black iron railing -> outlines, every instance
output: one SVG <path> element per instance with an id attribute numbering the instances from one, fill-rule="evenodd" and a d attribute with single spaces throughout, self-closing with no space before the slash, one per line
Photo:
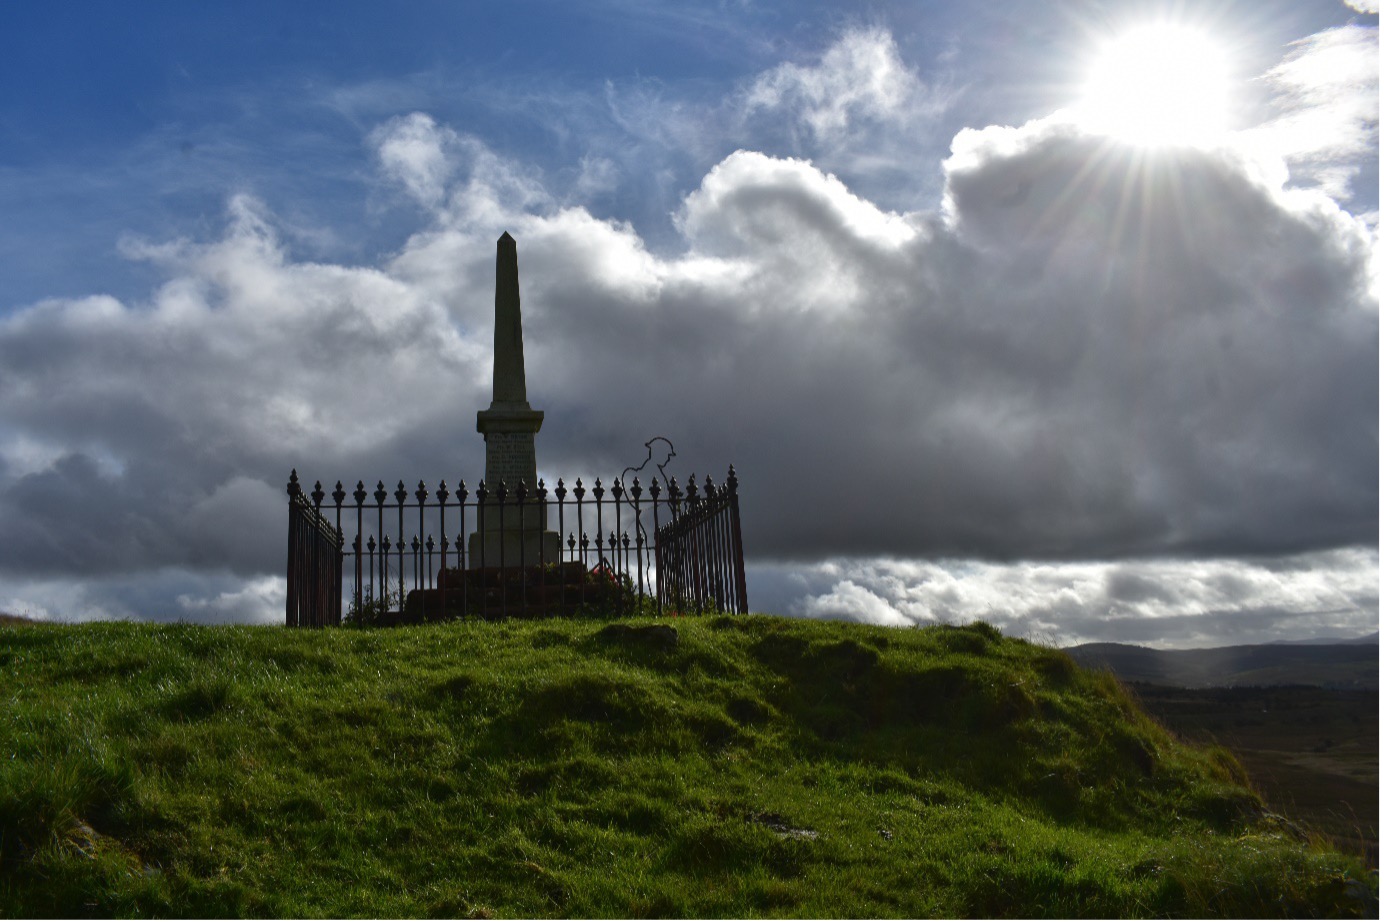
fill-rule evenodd
<path id="1" fill-rule="evenodd" d="M 656 530 L 655 559 L 658 576 L 657 597 L 677 601 L 682 605 L 699 609 L 710 608 L 740 612 L 748 611 L 741 539 L 736 476 L 731 467 L 726 483 L 718 489 L 708 478 L 702 496 L 696 497 L 695 482 L 689 481 L 690 502 L 666 524 Z"/>
<path id="2" fill-rule="evenodd" d="M 290 502 L 286 623 L 290 626 L 316 627 L 339 623 L 342 597 L 342 543 L 340 527 L 334 528 L 320 512 L 323 495 L 319 484 L 312 497 L 314 503 L 309 503 L 294 480 L 290 485 Z"/>
<path id="3" fill-rule="evenodd" d="M 579 478 L 570 489 L 560 480 L 551 492 L 542 479 L 533 490 L 521 481 L 512 491 L 502 482 L 492 492 L 482 480 L 473 493 L 462 481 L 453 490 L 443 481 L 432 491 L 422 480 L 411 493 L 401 480 L 391 493 L 381 481 L 371 493 L 361 481 L 349 496 L 340 481 L 329 496 L 319 482 L 305 495 L 294 470 L 289 481 L 290 513 L 287 625 L 312 626 L 341 623 L 343 595 L 350 594 L 348 617 L 379 623 L 399 623 L 472 616 L 492 617 L 572 614 L 584 610 L 617 615 L 715 610 L 748 613 L 738 503 L 738 482 L 732 467 L 723 484 L 653 480 L 646 489 L 636 476 L 627 487 L 624 478 L 586 488 Z M 468 536 L 477 531 L 495 536 L 472 545 Z M 532 539 L 537 531 L 555 532 L 555 540 Z"/>

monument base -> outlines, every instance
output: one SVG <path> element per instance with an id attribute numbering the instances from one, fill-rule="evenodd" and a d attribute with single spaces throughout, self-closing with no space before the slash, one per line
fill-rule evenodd
<path id="1" fill-rule="evenodd" d="M 540 501 L 527 503 L 522 507 L 506 504 L 502 506 L 488 502 L 479 507 L 479 529 L 468 536 L 467 566 L 471 568 L 517 568 L 559 563 L 561 559 L 561 536 L 547 528 L 547 504 Z"/>
<path id="2" fill-rule="evenodd" d="M 634 611 L 636 602 L 631 592 L 607 575 L 590 573 L 581 563 L 568 561 L 556 566 L 537 567 L 445 569 L 439 572 L 435 588 L 411 590 L 401 611 L 385 613 L 379 624 L 390 625 L 473 617 L 492 619 L 506 617 L 544 617 L 574 614 L 586 610 L 620 614 Z"/>
<path id="3" fill-rule="evenodd" d="M 495 529 L 469 534 L 467 565 L 474 568 L 517 568 L 559 563 L 561 559 L 561 538 L 555 531 L 528 531 Z"/>

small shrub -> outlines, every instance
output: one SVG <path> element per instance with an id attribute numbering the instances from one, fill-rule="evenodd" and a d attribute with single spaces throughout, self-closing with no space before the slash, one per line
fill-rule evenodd
<path id="1" fill-rule="evenodd" d="M 386 589 L 377 597 L 368 589 L 361 595 L 353 597 L 347 611 L 342 620 L 343 626 L 357 628 L 374 627 L 389 623 L 391 613 L 396 612 L 400 609 L 400 592 Z"/>

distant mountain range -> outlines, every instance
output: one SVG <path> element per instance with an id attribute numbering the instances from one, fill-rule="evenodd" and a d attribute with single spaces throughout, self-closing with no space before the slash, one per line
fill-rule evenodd
<path id="1" fill-rule="evenodd" d="M 1379 648 L 1378 634 L 1352 641 L 1329 640 L 1180 650 L 1160 650 L 1119 643 L 1089 643 L 1065 649 L 1080 664 L 1088 668 L 1107 669 L 1123 681 L 1192 688 L 1302 685 L 1336 689 L 1379 689 Z"/>
<path id="2" fill-rule="evenodd" d="M 1271 641 L 1268 645 L 1360 645 L 1371 644 L 1378 645 L 1380 640 L 1379 631 L 1364 636 L 1355 638 L 1316 638 L 1288 641 Z"/>

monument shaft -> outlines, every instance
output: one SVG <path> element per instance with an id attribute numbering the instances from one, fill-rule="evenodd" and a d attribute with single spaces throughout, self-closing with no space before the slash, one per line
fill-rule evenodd
<path id="1" fill-rule="evenodd" d="M 493 396 L 492 409 L 502 406 L 529 409 L 527 401 L 516 242 L 506 231 L 497 242 L 493 381 Z"/>
<path id="2" fill-rule="evenodd" d="M 543 421 L 543 413 L 532 409 L 527 401 L 516 243 L 507 232 L 497 240 L 493 390 L 491 407 L 477 413 L 477 429 L 486 439 L 486 485 L 490 495 L 480 513 L 480 528 L 468 539 L 471 566 L 515 567 L 559 561 L 560 539 L 556 532 L 546 530 L 546 505 L 536 500 L 536 455 L 533 440 Z M 530 492 L 522 510 L 513 503 L 521 480 Z M 503 507 L 498 505 L 498 490 L 503 482 L 509 496 Z"/>

